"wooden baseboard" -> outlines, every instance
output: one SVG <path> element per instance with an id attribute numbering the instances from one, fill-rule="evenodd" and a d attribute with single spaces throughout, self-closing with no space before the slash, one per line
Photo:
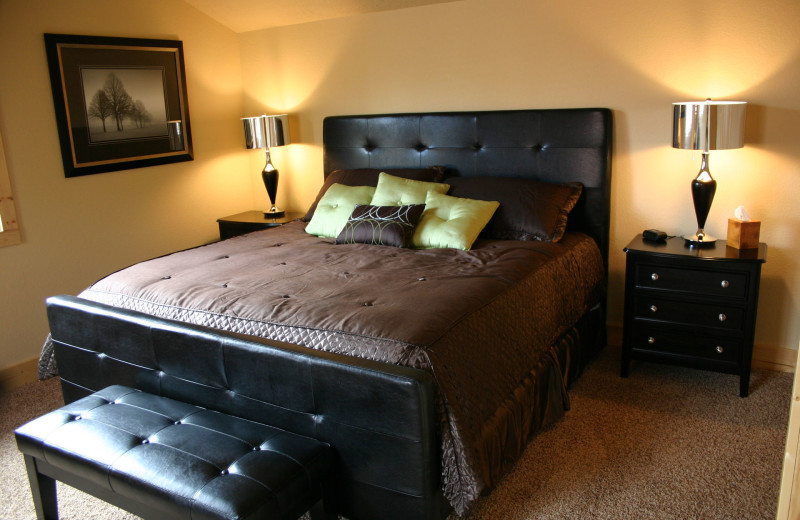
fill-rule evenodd
<path id="1" fill-rule="evenodd" d="M 785 372 L 795 372 L 798 350 L 779 347 L 774 347 L 759 345 L 754 345 L 752 367 L 762 368 Z"/>
<path id="2" fill-rule="evenodd" d="M 761 368 L 785 372 L 794 372 L 798 354 L 798 350 L 779 347 L 775 347 L 760 345 L 754 345 L 752 365 L 755 368 Z M 608 336 L 608 344 L 615 346 L 622 346 L 622 326 L 619 324 L 607 324 Z"/>
<path id="3" fill-rule="evenodd" d="M 0 370 L 0 391 L 7 391 L 37 380 L 38 358 L 34 358 L 27 361 Z"/>
<path id="4" fill-rule="evenodd" d="M 607 340 L 608 344 L 617 347 L 621 347 L 622 343 L 622 330 L 623 328 L 621 324 L 607 324 Z"/>

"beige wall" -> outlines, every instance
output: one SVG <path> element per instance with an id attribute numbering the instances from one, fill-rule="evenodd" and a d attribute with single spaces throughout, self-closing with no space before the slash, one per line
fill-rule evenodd
<path id="1" fill-rule="evenodd" d="M 760 346 L 796 349 L 800 332 L 797 303 L 800 298 L 800 207 L 800 90 L 800 4 L 795 0 L 725 0 L 660 2 L 636 0 L 535 2 L 527 0 L 469 0 L 241 34 L 245 111 L 287 111 L 295 115 L 303 146 L 293 147 L 284 160 L 283 198 L 295 209 L 304 208 L 312 199 L 321 180 L 321 119 L 327 115 L 384 112 L 605 106 L 615 112 L 615 147 L 612 194 L 610 322 L 621 323 L 625 244 L 643 228 L 656 227 L 680 235 L 696 228 L 689 186 L 699 169 L 699 154 L 671 148 L 671 102 L 710 98 L 748 100 L 747 148 L 711 154 L 711 170 L 720 184 L 706 227 L 709 232 L 724 238 L 728 219 L 737 205 L 744 205 L 753 217 L 762 220 L 762 238 L 770 247 L 763 273 L 756 342 Z"/>
<path id="2" fill-rule="evenodd" d="M 9 173 L 15 192 L 23 244 L 0 249 L 0 370 L 35 357 L 47 332 L 44 299 L 53 294 L 77 292 L 105 274 L 140 260 L 208 242 L 217 237 L 216 218 L 253 207 L 253 179 L 248 173 L 249 158 L 241 143 L 239 118 L 242 114 L 241 73 L 237 35 L 178 0 L 105 0 L 93 2 L 80 0 L 1 0 L 0 5 L 0 121 Z M 173 39 L 184 41 L 187 85 L 195 154 L 193 162 L 64 179 L 43 39 L 44 32 Z"/>

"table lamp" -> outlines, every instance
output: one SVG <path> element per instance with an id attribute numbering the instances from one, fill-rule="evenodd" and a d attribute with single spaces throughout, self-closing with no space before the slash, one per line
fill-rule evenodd
<path id="1" fill-rule="evenodd" d="M 707 101 L 673 103 L 673 147 L 681 149 L 702 150 L 702 155 L 700 172 L 692 182 L 691 188 L 698 228 L 696 234 L 683 236 L 689 246 L 713 245 L 716 240 L 705 232 L 704 228 L 716 189 L 716 182 L 712 177 L 709 170 L 709 151 L 740 148 L 744 145 L 744 135 L 746 102 L 732 101 Z"/>
<path id="2" fill-rule="evenodd" d="M 245 137 L 245 146 L 249 149 L 265 149 L 266 162 L 262 172 L 262 179 L 269 197 L 271 206 L 269 210 L 264 212 L 265 218 L 282 218 L 286 213 L 276 207 L 276 198 L 279 175 L 278 171 L 271 162 L 270 155 L 270 148 L 290 144 L 287 114 L 269 116 L 265 115 L 243 118 Z"/>

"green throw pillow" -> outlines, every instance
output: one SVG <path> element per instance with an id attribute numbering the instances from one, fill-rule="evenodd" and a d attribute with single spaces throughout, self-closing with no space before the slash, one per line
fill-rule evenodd
<path id="1" fill-rule="evenodd" d="M 433 191 L 444 194 L 448 191 L 450 186 L 447 184 L 421 181 L 403 178 L 381 172 L 379 175 L 379 180 L 372 199 L 369 205 L 376 206 L 396 206 L 420 204 L 424 204 L 428 191 Z"/>
<path id="2" fill-rule="evenodd" d="M 376 188 L 369 186 L 348 186 L 336 183 L 330 186 L 318 203 L 312 218 L 305 229 L 307 233 L 323 237 L 336 238 L 344 227 L 356 205 L 364 205 L 370 203 Z"/>
<path id="3" fill-rule="evenodd" d="M 492 217 L 499 204 L 495 201 L 486 201 L 453 197 L 429 191 L 425 202 L 426 206 L 412 239 L 413 247 L 422 248 L 455 248 L 465 250 L 469 250 L 480 233 Z"/>

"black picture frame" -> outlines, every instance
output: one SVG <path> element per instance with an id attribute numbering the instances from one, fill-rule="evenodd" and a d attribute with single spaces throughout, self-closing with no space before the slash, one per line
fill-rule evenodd
<path id="1" fill-rule="evenodd" d="M 53 34 L 44 35 L 65 177 L 72 177 L 194 160 L 193 155 L 182 41 L 170 40 Z"/>

